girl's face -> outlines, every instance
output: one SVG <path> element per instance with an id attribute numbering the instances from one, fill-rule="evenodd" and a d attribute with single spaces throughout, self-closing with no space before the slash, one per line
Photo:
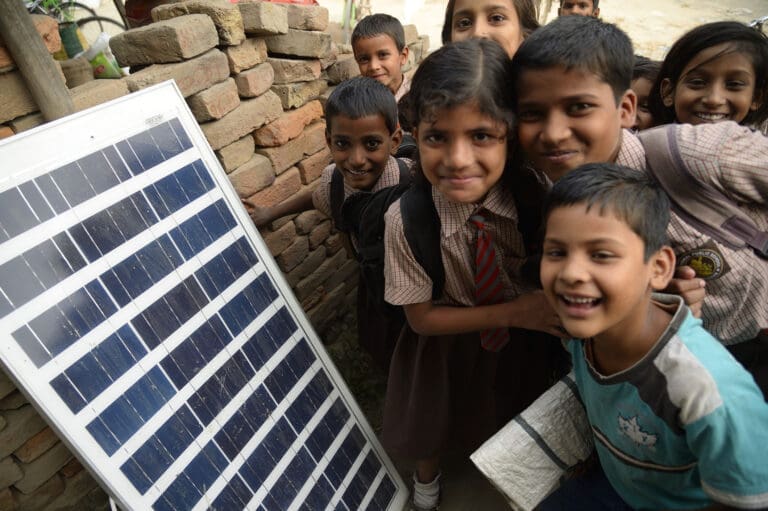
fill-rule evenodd
<path id="1" fill-rule="evenodd" d="M 523 30 L 512 0 L 456 0 L 452 15 L 451 42 L 460 41 L 474 37 L 491 39 L 500 44 L 511 58 L 523 40 Z"/>
<path id="2" fill-rule="evenodd" d="M 507 127 L 505 123 L 494 119 L 480 111 L 476 104 L 470 103 L 450 108 L 441 109 L 435 112 L 434 121 L 421 120 L 413 131 L 417 140 L 422 170 L 427 180 L 450 201 L 463 203 L 476 203 L 482 201 L 486 194 L 500 179 L 504 170 L 507 153 Z"/>
<path id="3" fill-rule="evenodd" d="M 755 72 L 751 61 L 746 55 L 733 49 L 731 43 L 725 43 L 702 50 L 684 68 L 677 85 L 673 86 L 668 78 L 662 81 L 661 90 L 665 106 L 674 108 L 676 118 L 679 123 L 701 124 L 730 120 L 740 123 L 753 110 L 759 108 L 759 102 L 755 100 Z"/>

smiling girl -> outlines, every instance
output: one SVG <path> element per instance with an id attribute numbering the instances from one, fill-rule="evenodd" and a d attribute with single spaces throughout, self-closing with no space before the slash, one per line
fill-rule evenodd
<path id="1" fill-rule="evenodd" d="M 508 167 L 508 149 L 512 115 L 509 57 L 497 43 L 482 38 L 443 46 L 427 58 L 417 70 L 411 86 L 411 112 L 419 153 L 416 184 L 385 213 L 385 300 L 394 305 L 402 305 L 408 321 L 397 342 L 390 369 L 384 414 L 383 441 L 390 454 L 415 460 L 414 504 L 417 509 L 435 509 L 439 500 L 440 459 L 448 447 L 472 450 L 532 401 L 550 384 L 561 348 L 556 338 L 541 333 L 559 334 L 557 318 L 541 292 L 521 282 L 521 269 L 527 255 L 518 226 L 518 213 L 511 190 L 501 184 Z M 417 194 L 435 213 L 439 222 L 439 251 L 445 274 L 443 292 L 433 298 L 433 281 L 415 257 L 404 235 L 407 228 L 400 207 L 410 194 Z"/>
<path id="2" fill-rule="evenodd" d="M 758 126 L 768 118 L 768 40 L 765 35 L 740 23 L 728 21 L 704 24 L 683 35 L 672 47 L 664 60 L 654 86 L 648 99 L 650 110 L 656 125 L 672 123 L 702 124 L 730 120 L 744 125 Z"/>

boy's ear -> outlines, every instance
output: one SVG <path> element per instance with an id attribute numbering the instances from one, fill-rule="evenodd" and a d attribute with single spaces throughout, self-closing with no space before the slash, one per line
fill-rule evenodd
<path id="1" fill-rule="evenodd" d="M 597 8 L 593 10 L 593 17 L 598 18 L 599 18 L 600 9 L 598 8 Z"/>
<path id="2" fill-rule="evenodd" d="M 331 146 L 331 135 L 329 130 L 326 130 L 325 133 L 325 138 L 326 144 L 330 150 Z"/>
<path id="3" fill-rule="evenodd" d="M 674 252 L 670 246 L 664 246 L 651 256 L 649 262 L 652 271 L 650 283 L 651 287 L 656 291 L 665 289 L 674 275 L 676 259 Z"/>
<path id="4" fill-rule="evenodd" d="M 390 154 L 394 156 L 396 153 L 403 138 L 403 134 L 402 129 L 398 126 L 396 130 L 391 134 Z"/>
<path id="5" fill-rule="evenodd" d="M 408 46 L 404 46 L 402 51 L 400 53 L 400 61 L 401 69 L 407 62 L 407 61 L 409 53 L 409 48 Z"/>
<path id="6" fill-rule="evenodd" d="M 664 106 L 669 108 L 674 106 L 674 88 L 671 82 L 668 78 L 662 80 L 660 87 L 660 92 Z"/>
<path id="7" fill-rule="evenodd" d="M 637 95 L 633 90 L 629 89 L 624 92 L 624 93 L 621 99 L 620 99 L 618 107 L 620 111 L 621 128 L 632 128 L 635 123 L 637 107 Z"/>

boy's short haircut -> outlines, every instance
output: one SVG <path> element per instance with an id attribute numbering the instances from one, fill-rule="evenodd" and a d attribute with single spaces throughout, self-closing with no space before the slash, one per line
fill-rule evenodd
<path id="1" fill-rule="evenodd" d="M 655 82 L 661 67 L 661 62 L 654 60 L 648 58 L 640 55 L 636 55 L 632 75 L 632 80 L 643 78 L 653 83 Z"/>
<path id="2" fill-rule="evenodd" d="M 630 87 L 634 58 L 632 44 L 628 36 L 616 26 L 593 17 L 583 16 L 564 16 L 557 18 L 536 31 L 523 41 L 512 59 L 515 80 L 519 80 L 522 72 L 527 70 L 546 69 L 561 66 L 568 70 L 581 70 L 591 72 L 612 87 L 617 104 Z"/>
<path id="3" fill-rule="evenodd" d="M 588 163 L 575 169 L 557 181 L 544 202 L 544 215 L 545 223 L 553 209 L 585 203 L 587 210 L 597 206 L 600 214 L 611 213 L 623 221 L 644 241 L 644 261 L 668 243 L 666 232 L 670 217 L 670 201 L 661 187 L 646 173 L 611 163 Z"/>
<path id="4" fill-rule="evenodd" d="M 402 52 L 405 46 L 405 39 L 404 28 L 398 19 L 389 15 L 381 13 L 376 13 L 365 17 L 358 22 L 353 31 L 351 38 L 351 43 L 353 46 L 358 39 L 367 38 L 383 35 L 389 36 L 394 42 L 399 52 Z"/>
<path id="5" fill-rule="evenodd" d="M 387 87 L 374 79 L 367 77 L 359 76 L 343 82 L 336 87 L 328 98 L 325 107 L 326 131 L 330 132 L 332 118 L 343 115 L 351 119 L 358 119 L 373 115 L 381 115 L 385 121 L 387 128 L 391 134 L 395 132 L 398 126 L 398 108 L 394 96 Z"/>
<path id="6" fill-rule="evenodd" d="M 599 0 L 593 0 L 593 10 L 596 10 L 599 6 Z M 559 4 L 561 8 L 564 0 L 559 0 Z"/>

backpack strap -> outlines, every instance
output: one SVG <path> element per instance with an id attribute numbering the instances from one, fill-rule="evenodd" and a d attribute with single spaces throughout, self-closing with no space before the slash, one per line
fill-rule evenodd
<path id="1" fill-rule="evenodd" d="M 431 186 L 427 183 L 417 183 L 410 187 L 400 198 L 400 206 L 405 238 L 416 260 L 425 271 L 432 281 L 432 299 L 437 300 L 442 296 L 445 282 L 445 272 L 442 261 L 440 238 L 441 224 L 431 194 Z"/>
<path id="2" fill-rule="evenodd" d="M 345 201 L 344 181 L 343 174 L 337 165 L 332 174 L 331 183 L 329 189 L 329 199 L 331 211 L 331 216 L 336 229 L 347 232 L 343 227 L 345 224 L 342 217 L 342 208 Z M 411 181 L 411 173 L 407 164 L 401 158 L 396 158 L 400 174 L 399 183 L 409 185 Z"/>
<path id="3" fill-rule="evenodd" d="M 399 179 L 399 183 L 402 184 L 409 185 L 411 182 L 411 173 L 410 169 L 406 163 L 400 158 L 396 158 L 400 174 Z"/>
<path id="4" fill-rule="evenodd" d="M 344 183 L 343 174 L 339 168 L 335 165 L 332 175 L 329 191 L 329 198 L 332 220 L 336 229 L 342 230 L 342 208 L 344 201 Z"/>
<path id="5" fill-rule="evenodd" d="M 648 169 L 671 199 L 674 211 L 682 217 L 685 222 L 695 227 L 725 245 L 735 249 L 751 247 L 762 257 L 768 257 L 768 232 L 760 231 L 752 219 L 745 215 L 734 202 L 713 187 L 697 179 L 690 173 L 681 156 L 677 142 L 675 124 L 640 132 L 639 137 L 645 149 Z"/>

